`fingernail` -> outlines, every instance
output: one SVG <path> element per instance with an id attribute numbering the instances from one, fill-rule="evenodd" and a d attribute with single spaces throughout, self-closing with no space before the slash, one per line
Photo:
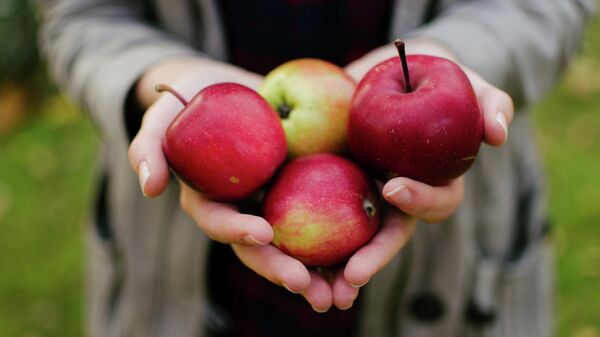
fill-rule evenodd
<path id="1" fill-rule="evenodd" d="M 507 121 L 505 116 L 502 112 L 498 112 L 496 118 L 497 123 L 501 126 L 504 131 L 504 139 L 503 143 L 505 143 L 507 141 L 508 137 L 508 132 Z"/>
<path id="2" fill-rule="evenodd" d="M 296 294 L 300 293 L 295 291 L 294 291 L 289 288 L 287 284 L 283 281 L 282 280 L 281 284 L 284 288 L 292 293 Z"/>
<path id="3" fill-rule="evenodd" d="M 140 184 L 142 192 L 145 196 L 147 196 L 144 188 L 147 181 L 150 175 L 150 171 L 148 165 L 146 161 L 142 161 L 144 162 L 141 162 L 138 169 L 139 179 Z"/>
<path id="4" fill-rule="evenodd" d="M 315 312 L 320 313 L 324 313 L 328 311 L 328 309 L 318 309 L 313 306 L 312 307 L 312 308 Z"/>
<path id="5" fill-rule="evenodd" d="M 252 245 L 265 245 L 268 243 L 264 243 L 257 240 L 256 238 L 249 234 L 247 234 L 242 238 L 245 243 Z"/>
<path id="6" fill-rule="evenodd" d="M 398 205 L 405 205 L 409 203 L 410 203 L 411 199 L 412 198 L 411 193 L 406 185 L 400 185 L 385 195 L 387 199 L 389 199 Z"/>
<path id="7" fill-rule="evenodd" d="M 363 283 L 358 285 L 354 284 L 349 284 L 353 287 L 356 288 L 360 288 L 366 285 L 369 281 L 368 279 L 367 281 Z"/>
<path id="8" fill-rule="evenodd" d="M 338 307 L 338 309 L 342 310 L 346 310 L 350 309 L 353 305 L 353 302 L 351 302 L 348 306 L 344 307 Z"/>

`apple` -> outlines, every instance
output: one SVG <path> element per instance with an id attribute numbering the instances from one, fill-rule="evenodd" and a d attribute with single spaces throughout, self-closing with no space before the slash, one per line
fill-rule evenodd
<path id="1" fill-rule="evenodd" d="M 392 58 L 382 62 L 370 70 L 359 83 L 352 101 L 348 129 L 348 145 L 355 159 L 385 179 L 401 176 L 408 177 L 432 185 L 444 185 L 465 173 L 475 160 L 483 137 L 483 120 L 474 91 L 468 78 L 458 65 L 447 59 L 424 55 L 405 56 L 403 42 L 396 41 L 401 58 Z"/>
<path id="2" fill-rule="evenodd" d="M 346 148 L 347 122 L 350 104 L 356 85 L 353 79 L 347 75 L 343 69 L 331 63 L 317 59 L 297 59 L 283 64 L 271 71 L 265 78 L 259 92 L 273 107 L 278 113 L 285 131 L 289 157 L 294 158 L 305 155 L 317 153 L 342 153 Z"/>
<path id="3" fill-rule="evenodd" d="M 232 201 L 246 198 L 256 191 L 271 178 L 286 158 L 285 135 L 276 113 L 266 101 L 254 90 L 236 83 L 222 83 L 205 87 L 189 103 L 170 87 L 163 85 L 156 86 L 158 91 L 169 91 L 179 99 L 185 107 L 168 127 L 163 143 L 163 151 L 171 168 L 184 182 L 213 199 L 223 201 Z"/>
<path id="4" fill-rule="evenodd" d="M 344 158 L 331 154 L 315 154 L 296 159 L 284 166 L 265 196 L 263 207 L 263 216 L 272 225 L 274 232 L 273 244 L 287 254 L 297 259 L 308 266 L 326 267 L 342 262 L 358 249 L 369 241 L 378 229 L 380 213 L 378 192 L 372 180 L 355 164 Z"/>

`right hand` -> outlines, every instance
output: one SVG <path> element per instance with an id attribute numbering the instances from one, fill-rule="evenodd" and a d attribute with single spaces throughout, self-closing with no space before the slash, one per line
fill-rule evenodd
<path id="1" fill-rule="evenodd" d="M 154 90 L 154 86 L 159 83 L 167 84 L 171 86 L 189 101 L 195 94 L 208 85 L 223 82 L 237 82 L 255 89 L 261 84 L 262 77 L 227 64 L 209 60 L 191 58 L 172 60 L 152 68 L 141 77 L 136 88 L 136 94 L 139 101 L 143 106 L 149 106 L 144 115 L 140 129 L 129 148 L 129 157 L 131 166 L 137 173 L 143 194 L 149 197 L 157 196 L 163 192 L 169 181 L 169 173 L 168 164 L 162 150 L 162 142 L 168 127 L 183 107 L 180 101 L 168 93 L 160 94 Z M 273 239 L 272 227 L 262 218 L 250 215 L 240 214 L 233 205 L 215 202 L 207 198 L 184 183 L 180 181 L 180 193 L 181 205 L 184 210 L 211 239 L 224 243 L 257 244 L 267 244 Z"/>
<path id="2" fill-rule="evenodd" d="M 147 107 L 140 129 L 130 145 L 129 150 L 129 156 L 130 164 L 137 174 L 140 182 L 142 192 L 145 196 L 154 197 L 162 193 L 168 184 L 169 178 L 168 164 L 162 150 L 162 142 L 168 127 L 183 108 L 182 103 L 169 93 L 158 94 L 153 87 L 160 83 L 170 85 L 189 101 L 198 92 L 205 87 L 214 84 L 224 82 L 236 82 L 257 90 L 262 80 L 261 76 L 221 62 L 197 58 L 182 58 L 160 64 L 148 70 L 140 79 L 135 89 L 136 97 L 143 107 Z"/>
<path id="3" fill-rule="evenodd" d="M 137 98 L 142 105 L 149 108 L 145 112 L 139 132 L 129 146 L 129 161 L 138 176 L 143 194 L 151 198 L 160 195 L 168 185 L 169 179 L 168 164 L 162 150 L 162 142 L 169 125 L 183 108 L 179 100 L 167 93 L 159 94 L 154 91 L 154 86 L 159 83 L 168 84 L 189 101 L 199 90 L 209 85 L 222 82 L 238 82 L 256 90 L 262 81 L 260 76 L 226 64 L 202 59 L 181 59 L 159 65 L 142 76 L 136 88 Z M 273 240 L 273 230 L 267 221 L 260 217 L 239 212 L 235 205 L 212 201 L 180 180 L 180 203 L 182 208 L 195 222 L 202 231 L 213 240 L 232 245 L 241 261 L 260 275 L 295 293 L 301 293 L 317 311 L 327 310 L 331 305 L 330 295 L 325 294 L 324 299 L 321 291 L 324 287 L 322 280 L 312 273 L 300 262 L 288 256 L 275 247 L 268 244 Z M 251 247 L 256 249 L 245 250 L 238 247 Z"/>

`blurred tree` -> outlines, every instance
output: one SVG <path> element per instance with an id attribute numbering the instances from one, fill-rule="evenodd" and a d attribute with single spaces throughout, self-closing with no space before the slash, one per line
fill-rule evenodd
<path id="1" fill-rule="evenodd" d="M 38 104 L 48 91 L 48 81 L 42 69 L 38 56 L 36 41 L 36 21 L 32 10 L 28 1 L 20 0 L 0 0 L 0 39 L 2 47 L 0 51 L 0 136 L 4 135 L 13 130 L 27 115 Z"/>
<path id="2" fill-rule="evenodd" d="M 28 1 L 18 0 L 2 0 L 0 3 L 0 40 L 3 46 L 0 50 L 0 78 L 3 82 L 7 80 L 14 80 L 19 81 L 33 76 L 40 70 L 36 45 L 36 26 L 33 14 L 29 6 Z"/>

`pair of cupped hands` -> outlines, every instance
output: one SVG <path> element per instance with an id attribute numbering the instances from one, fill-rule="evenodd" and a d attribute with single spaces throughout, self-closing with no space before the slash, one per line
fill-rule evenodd
<path id="1" fill-rule="evenodd" d="M 316 312 L 325 312 L 333 306 L 343 310 L 352 306 L 361 288 L 397 254 L 412 236 L 418 219 L 428 223 L 438 223 L 444 221 L 457 209 L 463 198 L 464 189 L 462 176 L 445 186 L 434 187 L 403 177 L 398 177 L 381 184 L 383 198 L 389 202 L 383 211 L 380 229 L 370 242 L 353 254 L 345 265 L 333 272 L 323 273 L 318 270 L 305 267 L 302 263 L 269 244 L 273 238 L 273 230 L 266 220 L 258 216 L 240 213 L 235 205 L 212 201 L 180 181 L 180 205 L 208 237 L 222 243 L 230 244 L 241 262 L 266 279 L 304 297 Z M 189 100 L 200 90 L 209 85 L 222 82 L 236 82 L 255 89 L 259 88 L 263 77 L 228 64 L 203 58 L 187 57 L 170 60 L 152 67 L 140 79 L 136 87 L 136 95 L 141 104 L 147 108 L 139 131 L 129 148 L 129 157 L 131 165 L 138 175 L 143 194 L 149 197 L 157 196 L 166 188 L 169 181 L 168 165 L 162 150 L 162 141 L 169 125 L 183 107 L 177 99 L 169 94 L 157 94 L 153 87 L 159 83 L 169 84 Z M 506 93 L 490 84 L 468 68 L 463 67 L 474 88 L 484 119 L 484 141 L 493 146 L 499 146 L 506 142 L 508 135 L 507 129 L 513 117 L 513 102 Z M 395 47 L 391 44 L 376 49 L 345 67 L 346 72 L 357 81 L 374 65 L 397 54 Z M 427 38 L 406 41 L 407 54 L 428 54 L 456 60 L 455 56 L 444 46 Z"/>

